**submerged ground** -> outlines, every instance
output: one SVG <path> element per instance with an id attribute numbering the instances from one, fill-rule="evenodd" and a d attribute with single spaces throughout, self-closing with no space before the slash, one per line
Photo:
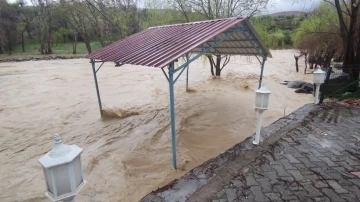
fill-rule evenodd
<path id="1" fill-rule="evenodd" d="M 171 166 L 171 153 L 168 84 L 161 70 L 153 68 L 128 65 L 116 67 L 111 63 L 105 64 L 98 73 L 98 78 L 103 104 L 108 115 L 117 116 L 104 120 L 100 118 L 91 67 L 88 60 L 82 59 L 22 62 L 14 63 L 0 63 L 0 118 L 1 122 L 0 133 L 0 201 L 47 201 L 44 195 L 45 187 L 42 169 L 36 160 L 50 150 L 53 144 L 52 134 L 58 132 L 66 144 L 77 144 L 85 150 L 82 156 L 87 183 L 76 198 L 81 201 L 137 201 L 150 192 L 181 176 L 196 166 L 217 155 L 253 134 L 255 130 L 254 91 L 257 87 L 260 68 L 258 61 L 251 57 L 236 57 L 225 68 L 220 79 L 211 77 L 207 61 L 200 59 L 190 65 L 190 87 L 193 92 L 185 92 L 185 75 L 181 76 L 175 87 L 178 154 L 178 162 L 180 169 L 174 171 Z M 264 73 L 266 86 L 272 91 L 270 109 L 265 112 L 264 125 L 267 125 L 313 100 L 312 95 L 295 94 L 294 90 L 278 84 L 284 80 L 300 80 L 311 81 L 313 76 L 295 72 L 293 51 L 271 51 L 274 58 L 267 61 Z"/>

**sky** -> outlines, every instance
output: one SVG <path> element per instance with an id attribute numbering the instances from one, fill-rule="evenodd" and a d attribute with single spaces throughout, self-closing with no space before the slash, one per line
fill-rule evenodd
<path id="1" fill-rule="evenodd" d="M 305 12 L 310 11 L 320 4 L 323 0 L 269 0 L 268 9 L 267 11 L 263 12 L 264 14 L 267 13 L 269 14 L 278 12 L 291 11 L 303 11 Z M 16 0 L 7 0 L 10 2 L 16 2 Z M 30 3 L 30 0 L 25 0 L 29 3 Z M 141 0 L 139 1 L 143 1 L 145 0 Z"/>
<path id="2" fill-rule="evenodd" d="M 306 12 L 310 11 L 319 5 L 323 0 L 270 0 L 269 4 L 268 5 L 268 11 L 265 13 L 272 13 L 288 11 L 302 11 Z"/>

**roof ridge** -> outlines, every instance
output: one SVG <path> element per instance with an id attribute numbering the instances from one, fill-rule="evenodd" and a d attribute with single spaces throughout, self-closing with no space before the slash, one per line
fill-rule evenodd
<path id="1" fill-rule="evenodd" d="M 243 19 L 247 17 L 243 17 L 237 16 L 239 17 L 222 18 L 215 19 L 211 20 L 198 21 L 185 23 L 179 23 L 175 24 L 165 25 L 150 27 L 148 29 L 162 28 L 165 27 L 177 26 L 193 24 L 205 23 L 209 22 L 213 22 L 226 20 L 239 19 Z"/>

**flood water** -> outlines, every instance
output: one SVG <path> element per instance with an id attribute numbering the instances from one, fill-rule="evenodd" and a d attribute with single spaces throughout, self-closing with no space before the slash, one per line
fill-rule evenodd
<path id="1" fill-rule="evenodd" d="M 210 77 L 210 69 L 206 60 L 201 58 L 190 65 L 189 82 L 190 92 L 185 91 L 185 73 L 180 77 L 175 86 L 178 171 L 172 168 L 168 83 L 161 70 L 156 68 L 128 65 L 115 68 L 113 63 L 105 63 L 98 73 L 99 87 L 107 119 L 100 119 L 92 70 L 88 60 L 84 59 L 0 63 L 0 201 L 49 201 L 44 195 L 46 189 L 41 166 L 36 160 L 50 150 L 54 143 L 52 137 L 54 132 L 58 132 L 65 144 L 76 144 L 84 149 L 82 160 L 87 183 L 75 199 L 79 201 L 137 201 L 150 192 L 180 176 L 196 166 L 226 150 L 255 132 L 254 90 L 257 88 L 260 69 L 260 65 L 255 57 L 233 57 L 223 71 L 221 78 Z M 311 81 L 313 76 L 295 72 L 293 51 L 289 50 L 272 51 L 273 57 L 266 62 L 264 74 L 264 82 L 271 91 L 270 108 L 264 115 L 264 127 L 304 105 L 313 101 L 312 95 L 298 94 L 279 83 L 285 80 L 300 80 Z"/>

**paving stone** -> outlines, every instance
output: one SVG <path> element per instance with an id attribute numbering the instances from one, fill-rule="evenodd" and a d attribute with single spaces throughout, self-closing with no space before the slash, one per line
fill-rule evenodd
<path id="1" fill-rule="evenodd" d="M 216 200 L 212 200 L 212 202 L 228 202 L 228 200 L 224 199 L 220 199 Z"/>
<path id="2" fill-rule="evenodd" d="M 262 167 L 260 168 L 262 172 L 266 172 L 273 171 L 273 170 L 270 165 L 269 165 L 266 163 L 260 166 Z"/>
<path id="3" fill-rule="evenodd" d="M 351 166 L 353 166 L 360 165 L 360 161 L 355 161 L 348 157 L 346 157 L 342 160 L 344 160 Z"/>
<path id="4" fill-rule="evenodd" d="M 287 170 L 287 172 L 291 174 L 295 179 L 299 181 L 304 180 L 304 176 L 299 172 L 301 171 L 295 170 Z"/>
<path id="5" fill-rule="evenodd" d="M 295 164 L 291 164 L 298 169 L 300 171 L 304 171 L 307 170 L 305 171 L 311 170 L 305 166 L 305 165 L 301 163 L 297 163 Z"/>
<path id="6" fill-rule="evenodd" d="M 299 172 L 303 175 L 313 175 L 314 173 L 310 170 L 304 170 Z"/>
<path id="7" fill-rule="evenodd" d="M 272 172 L 264 172 L 264 175 L 270 179 L 270 183 L 272 184 L 278 181 L 277 179 L 278 177 L 276 172 L 274 171 L 270 171 Z"/>
<path id="8" fill-rule="evenodd" d="M 348 171 L 352 171 L 356 169 L 354 166 L 350 166 L 346 161 L 340 161 L 336 163 L 340 165 L 339 166 L 343 167 L 344 168 Z"/>
<path id="9" fill-rule="evenodd" d="M 324 183 L 321 179 L 320 181 L 318 176 L 313 174 L 314 175 L 304 175 L 304 177 L 312 181 L 313 182 L 315 187 L 318 188 L 324 188 L 329 187 L 327 183 Z"/>
<path id="10" fill-rule="evenodd" d="M 344 199 L 340 198 L 338 194 L 331 189 L 329 188 L 323 188 L 322 191 L 324 194 L 328 196 L 331 200 L 331 201 L 338 202 L 347 202 Z"/>
<path id="11" fill-rule="evenodd" d="M 263 202 L 268 201 L 270 200 L 264 195 L 264 193 L 262 191 L 261 187 L 259 186 L 254 186 L 250 188 L 252 193 L 253 193 L 254 197 L 255 197 L 255 201 L 262 201 L 260 202 L 265 201 Z"/>
<path id="12" fill-rule="evenodd" d="M 237 201 L 237 196 L 236 191 L 238 190 L 234 189 L 225 189 L 225 191 L 227 198 L 229 202 L 233 202 Z"/>
<path id="13" fill-rule="evenodd" d="M 310 197 L 307 193 L 306 191 L 293 191 L 293 194 L 297 197 L 299 201 L 311 201 Z"/>
<path id="14" fill-rule="evenodd" d="M 337 156 L 343 155 L 342 152 L 341 152 L 335 148 L 329 148 L 328 150 L 333 154 Z"/>
<path id="15" fill-rule="evenodd" d="M 325 153 L 326 157 L 327 157 L 332 161 L 336 162 L 340 162 L 343 161 L 344 155 L 335 155 L 329 152 L 327 152 Z"/>
<path id="16" fill-rule="evenodd" d="M 332 180 L 327 180 L 327 182 L 336 192 L 340 194 L 347 193 L 348 193 L 348 190 L 345 189 L 339 185 L 336 181 Z"/>
<path id="17" fill-rule="evenodd" d="M 265 196 L 269 198 L 271 202 L 272 201 L 275 202 L 280 202 L 284 200 L 281 199 L 281 195 L 278 193 L 265 193 Z"/>
<path id="18" fill-rule="evenodd" d="M 244 186 L 244 183 L 242 181 L 238 180 L 231 180 L 231 183 L 235 186 L 240 188 L 240 187 Z"/>
<path id="19" fill-rule="evenodd" d="M 290 177 L 291 175 L 287 172 L 285 171 L 282 165 L 272 165 L 272 169 L 273 167 L 276 171 L 278 175 L 278 176 L 285 177 Z"/>
<path id="20" fill-rule="evenodd" d="M 319 157 L 325 156 L 325 155 L 321 153 L 316 149 L 311 149 L 309 150 L 314 156 Z"/>
<path id="21" fill-rule="evenodd" d="M 281 163 L 275 160 L 277 159 L 274 160 L 273 156 L 269 155 L 271 154 L 267 154 L 263 156 L 269 161 L 270 166 L 274 165 L 278 165 Z"/>
<path id="22" fill-rule="evenodd" d="M 302 163 L 300 161 L 296 159 L 293 155 L 289 154 L 285 154 L 285 156 L 290 162 L 291 163 Z"/>
<path id="23" fill-rule="evenodd" d="M 311 154 L 307 155 L 307 156 L 311 162 L 316 163 L 314 162 L 319 162 L 322 160 L 318 159 L 321 157 L 317 157 Z"/>
<path id="24" fill-rule="evenodd" d="M 284 169 L 289 170 L 291 169 L 296 170 L 297 168 L 292 165 L 289 161 L 290 160 L 284 159 L 280 159 L 282 160 L 279 160 L 281 164 L 284 168 Z"/>
<path id="25" fill-rule="evenodd" d="M 353 202 L 358 201 L 357 197 L 353 194 L 342 194 L 341 197 L 349 202 Z"/>
<path id="26" fill-rule="evenodd" d="M 281 196 L 282 199 L 285 200 L 290 200 L 297 199 L 297 197 L 288 190 L 285 189 L 284 186 L 276 185 L 273 187 L 280 192 Z"/>
<path id="27" fill-rule="evenodd" d="M 254 177 L 250 172 L 248 175 L 247 173 L 246 180 L 246 184 L 249 186 L 259 185 L 256 181 Z"/>
<path id="28" fill-rule="evenodd" d="M 273 191 L 270 181 L 270 179 L 264 178 L 261 178 L 257 179 L 257 183 L 258 181 L 259 183 L 262 188 L 263 192 L 271 192 Z"/>
<path id="29" fill-rule="evenodd" d="M 305 166 L 309 168 L 316 167 L 318 166 L 314 164 L 315 163 L 310 162 L 308 158 L 299 158 L 301 157 L 297 158 L 298 159 L 305 164 Z"/>
<path id="30" fill-rule="evenodd" d="M 331 176 L 336 180 L 338 184 L 343 185 L 349 185 L 353 184 L 347 179 L 354 177 L 352 176 L 347 173 L 343 172 L 339 172 L 339 171 L 335 169 L 335 168 L 339 169 L 337 167 L 333 167 L 333 169 L 330 169 L 326 171 L 327 174 Z"/>
<path id="31" fill-rule="evenodd" d="M 322 178 L 321 179 L 331 180 L 332 179 L 336 179 L 330 175 L 323 170 L 323 169 L 319 167 L 317 168 L 311 168 L 311 170 L 315 173 L 313 174 L 320 175 L 318 176 Z"/>
<path id="32" fill-rule="evenodd" d="M 319 157 L 319 159 L 320 159 L 325 162 L 326 162 L 328 166 L 336 166 L 338 165 L 331 160 L 330 159 L 329 157 Z"/>
<path id="33" fill-rule="evenodd" d="M 350 191 L 350 193 L 354 194 L 358 199 L 359 202 L 360 200 L 360 190 L 357 186 L 353 186 L 354 185 L 350 186 L 344 186 L 344 188 Z"/>
<path id="34" fill-rule="evenodd" d="M 310 184 L 305 184 L 307 185 L 303 185 L 304 189 L 308 192 L 309 196 L 312 197 L 322 196 L 323 194 L 316 188 Z"/>
<path id="35" fill-rule="evenodd" d="M 351 182 L 360 188 L 360 179 L 349 179 L 350 183 Z"/>
<path id="36" fill-rule="evenodd" d="M 331 202 L 329 198 L 327 197 L 315 197 L 312 199 L 316 202 Z"/>

